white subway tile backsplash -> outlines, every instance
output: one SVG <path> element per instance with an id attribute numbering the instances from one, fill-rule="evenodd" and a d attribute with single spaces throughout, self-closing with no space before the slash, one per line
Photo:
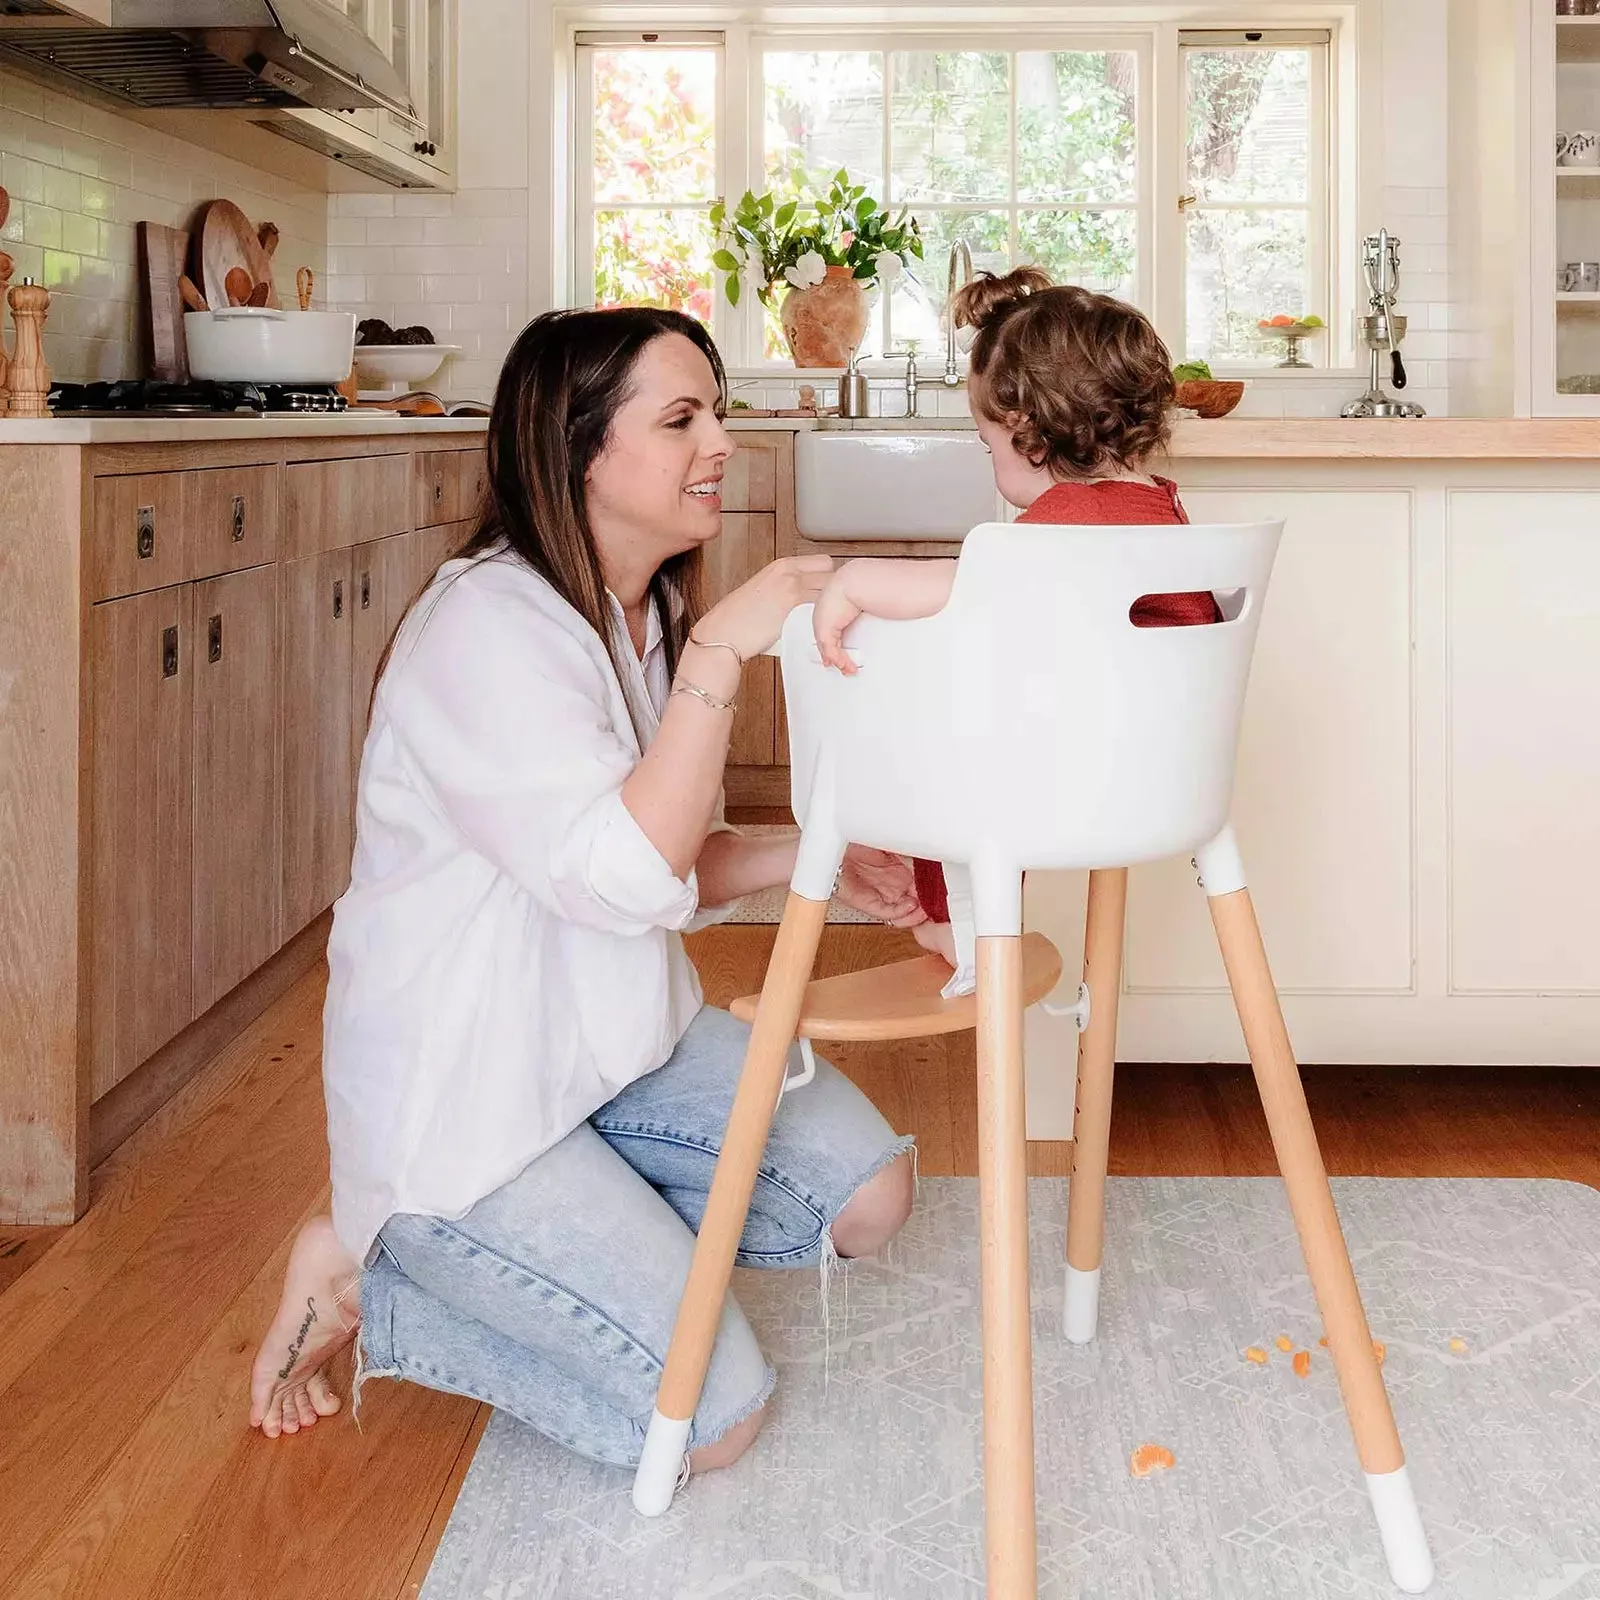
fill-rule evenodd
<path id="1" fill-rule="evenodd" d="M 13 279 L 31 276 L 50 287 L 53 299 L 45 331 L 45 355 L 56 378 L 66 381 L 124 378 L 143 374 L 139 341 L 140 301 L 134 222 L 145 220 L 186 227 L 198 202 L 225 195 L 236 200 L 254 220 L 275 219 L 283 233 L 279 261 L 326 270 L 327 198 L 223 158 L 0 69 L 0 179 L 13 200 L 3 247 L 13 259 Z"/>

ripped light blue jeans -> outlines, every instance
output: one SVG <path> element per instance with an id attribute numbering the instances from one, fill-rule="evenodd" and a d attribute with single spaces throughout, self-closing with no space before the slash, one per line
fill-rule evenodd
<path id="1" fill-rule="evenodd" d="M 665 1064 L 628 1087 L 580 1127 L 456 1221 L 406 1214 L 388 1219 L 362 1281 L 362 1377 L 392 1376 L 487 1401 L 585 1457 L 620 1465 L 637 1464 L 750 1029 L 723 1011 L 704 1007 Z M 746 1267 L 801 1268 L 820 1262 L 829 1228 L 856 1190 L 912 1144 L 896 1135 L 863 1094 L 827 1063 L 819 1061 L 815 1080 L 779 1103 L 737 1258 Z M 693 1449 L 712 1442 L 767 1401 L 776 1378 L 730 1293 L 689 1443 Z"/>

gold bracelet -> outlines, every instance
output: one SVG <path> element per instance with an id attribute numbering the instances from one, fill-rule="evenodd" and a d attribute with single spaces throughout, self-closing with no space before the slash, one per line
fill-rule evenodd
<path id="1" fill-rule="evenodd" d="M 720 648 L 727 649 L 735 655 L 741 669 L 746 662 L 746 658 L 735 645 L 725 641 L 704 641 L 696 638 L 691 629 L 687 637 L 688 642 L 702 648 Z"/>
<path id="2" fill-rule="evenodd" d="M 732 699 L 728 700 L 719 699 L 701 687 L 691 683 L 676 683 L 670 691 L 669 698 L 674 695 L 687 694 L 698 698 L 715 711 L 737 711 L 737 701 Z"/>

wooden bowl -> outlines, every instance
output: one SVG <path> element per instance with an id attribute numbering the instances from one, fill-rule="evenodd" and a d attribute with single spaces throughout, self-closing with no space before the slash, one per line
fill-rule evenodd
<path id="1" fill-rule="evenodd" d="M 1240 402 L 1245 388 L 1244 381 L 1191 380 L 1178 384 L 1176 391 L 1176 404 L 1180 407 L 1196 411 L 1202 418 L 1219 419 L 1231 412 Z"/>

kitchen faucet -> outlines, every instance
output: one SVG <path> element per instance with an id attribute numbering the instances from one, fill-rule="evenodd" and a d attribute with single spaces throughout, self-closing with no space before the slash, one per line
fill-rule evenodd
<path id="1" fill-rule="evenodd" d="M 957 388 L 962 380 L 957 365 L 956 330 L 953 303 L 958 288 L 971 281 L 973 274 L 971 253 L 964 239 L 959 237 L 951 243 L 948 262 L 946 316 L 948 320 L 946 362 L 942 380 L 945 387 Z M 959 254 L 965 274 L 957 284 L 957 264 Z"/>

